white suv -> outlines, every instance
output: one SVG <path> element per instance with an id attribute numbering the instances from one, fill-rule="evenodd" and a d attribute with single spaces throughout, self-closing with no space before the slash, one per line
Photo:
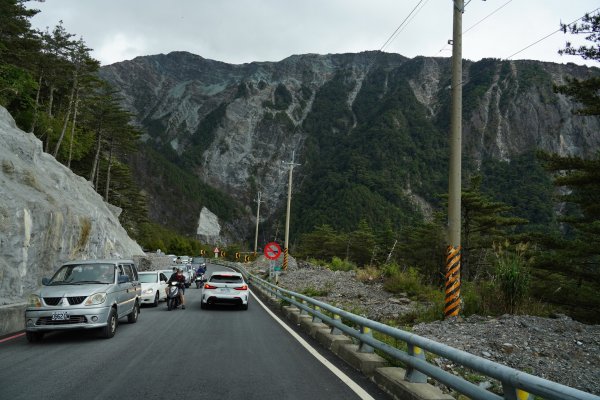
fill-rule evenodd
<path id="1" fill-rule="evenodd" d="M 249 292 L 248 287 L 242 275 L 238 272 L 226 271 L 213 272 L 203 287 L 202 292 L 201 308 L 204 309 L 212 305 L 231 304 L 240 306 L 244 310 L 248 309 Z"/>

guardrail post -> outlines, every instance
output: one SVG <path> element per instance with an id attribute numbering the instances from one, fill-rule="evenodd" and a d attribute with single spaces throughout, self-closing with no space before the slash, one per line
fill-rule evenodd
<path id="1" fill-rule="evenodd" d="M 342 335 L 343 333 L 340 329 L 335 326 L 332 326 L 331 329 L 330 333 L 333 335 Z M 334 314 L 334 321 L 339 322 L 341 322 L 341 318 L 338 314 Z"/>
<path id="2" fill-rule="evenodd" d="M 322 320 L 315 314 L 314 313 L 312 320 L 313 323 L 322 323 Z M 321 308 L 319 306 L 315 305 L 314 310 L 315 308 L 315 312 L 320 312 L 321 310 Z"/>
<path id="3" fill-rule="evenodd" d="M 306 315 L 309 313 L 306 310 L 301 308 L 300 311 L 300 315 Z M 302 300 L 302 304 L 306 306 L 307 306 L 308 302 L 307 304 L 306 300 Z"/>
<path id="4" fill-rule="evenodd" d="M 405 376 L 405 380 L 406 380 L 412 383 L 427 383 L 427 376 L 421 372 L 413 368 L 412 366 L 408 365 Z M 425 354 L 424 350 L 417 346 L 408 343 L 408 353 L 409 355 L 419 359 L 425 360 Z"/>
<path id="5" fill-rule="evenodd" d="M 296 297 L 292 295 L 291 298 L 292 301 L 296 301 Z M 295 305 L 296 304 L 291 303 L 290 306 L 298 308 L 300 308 Z"/>
<path id="6" fill-rule="evenodd" d="M 521 389 L 516 388 L 510 384 L 502 382 L 503 391 L 504 395 L 504 399 L 509 400 L 532 400 L 535 398 L 531 394 Z"/>
<path id="7" fill-rule="evenodd" d="M 373 353 L 374 351 L 373 347 L 362 341 L 361 340 L 359 348 L 359 352 L 368 353 Z M 361 333 L 368 336 L 373 337 L 372 332 L 370 328 L 365 326 L 361 326 Z"/>

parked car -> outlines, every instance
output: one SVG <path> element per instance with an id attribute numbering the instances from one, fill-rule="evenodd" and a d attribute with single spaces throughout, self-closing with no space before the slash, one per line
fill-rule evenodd
<path id="1" fill-rule="evenodd" d="M 168 277 L 163 273 L 159 271 L 147 271 L 143 272 L 139 272 L 139 280 L 141 284 L 141 304 L 151 304 L 155 307 L 157 306 L 160 300 L 166 300 L 166 292 L 165 290 L 167 286 Z"/>
<path id="2" fill-rule="evenodd" d="M 191 266 L 195 269 L 193 270 L 197 270 L 197 268 L 201 266 L 205 268 L 207 263 L 206 258 L 199 256 L 201 257 L 193 257 L 191 262 Z"/>
<path id="3" fill-rule="evenodd" d="M 180 256 L 180 261 L 181 259 L 182 264 L 189 264 L 191 262 L 191 258 L 189 256 L 183 255 L 185 256 Z"/>
<path id="4" fill-rule="evenodd" d="M 110 338 L 115 335 L 119 318 L 127 317 L 130 323 L 136 323 L 139 315 L 141 291 L 137 268 L 132 260 L 82 260 L 69 262 L 61 266 L 51 279 L 44 278 L 42 287 L 29 295 L 25 316 L 25 326 L 26 336 L 29 342 L 36 342 L 42 340 L 45 333 L 57 330 L 88 329 L 99 329 L 102 337 Z"/>
<path id="5" fill-rule="evenodd" d="M 244 310 L 248 310 L 248 305 L 249 293 L 248 286 L 244 280 L 241 273 L 229 271 L 220 271 L 212 273 L 210 277 L 203 287 L 202 291 L 201 308 L 204 309 L 212 305 L 231 304 L 236 305 Z"/>

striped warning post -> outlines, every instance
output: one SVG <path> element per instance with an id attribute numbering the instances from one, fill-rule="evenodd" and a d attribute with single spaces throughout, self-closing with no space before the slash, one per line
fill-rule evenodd
<path id="1" fill-rule="evenodd" d="M 288 248 L 284 248 L 284 252 L 283 253 L 284 255 L 282 267 L 282 270 L 287 270 L 288 264 Z"/>
<path id="2" fill-rule="evenodd" d="M 460 270 L 461 246 L 454 247 L 449 245 L 447 249 L 446 266 L 446 272 L 445 276 L 446 280 L 445 289 L 445 305 L 444 312 L 445 318 L 457 317 L 460 311 Z"/>

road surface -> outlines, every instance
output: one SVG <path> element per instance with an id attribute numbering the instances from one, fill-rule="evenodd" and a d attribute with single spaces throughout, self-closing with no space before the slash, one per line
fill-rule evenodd
<path id="1" fill-rule="evenodd" d="M 200 290 L 193 287 L 186 290 L 186 310 L 167 311 L 165 303 L 161 302 L 157 308 L 143 307 L 137 324 L 128 324 L 126 318 L 121 319 L 115 337 L 111 339 L 100 339 L 91 331 L 56 332 L 46 335 L 41 344 L 29 344 L 22 335 L 0 343 L 0 399 L 119 399 L 131 397 L 137 399 L 287 399 L 327 399 L 390 398 L 367 379 L 344 364 L 305 335 L 299 334 L 345 375 L 341 378 L 309 352 L 252 297 L 247 311 L 225 306 L 208 310 L 200 310 Z M 209 265 L 208 273 L 225 268 Z M 351 389 L 354 384 L 360 387 L 363 392 Z"/>

